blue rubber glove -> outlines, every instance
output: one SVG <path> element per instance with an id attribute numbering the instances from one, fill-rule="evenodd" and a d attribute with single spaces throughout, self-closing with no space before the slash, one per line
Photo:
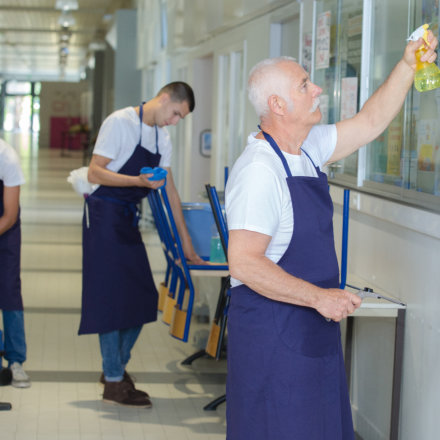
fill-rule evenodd
<path id="1" fill-rule="evenodd" d="M 164 169 L 159 167 L 153 167 L 155 168 L 148 167 L 144 167 L 140 170 L 140 174 L 154 174 L 147 180 L 156 181 L 161 180 L 166 178 L 167 174 L 167 170 Z"/>

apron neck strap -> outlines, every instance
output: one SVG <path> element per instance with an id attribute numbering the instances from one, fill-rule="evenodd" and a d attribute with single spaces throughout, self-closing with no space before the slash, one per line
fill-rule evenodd
<path id="1" fill-rule="evenodd" d="M 302 148 L 301 147 L 301 151 L 305 153 L 305 154 L 308 158 L 312 164 L 315 168 L 316 169 L 320 168 L 318 167 L 317 167 L 312 159 L 308 153 Z"/>
<path id="2" fill-rule="evenodd" d="M 258 125 L 258 127 L 262 132 L 265 138 L 280 158 L 282 162 L 288 176 L 288 177 L 292 177 L 289 166 L 288 167 L 287 161 L 285 157 L 282 153 L 280 149 L 272 137 L 267 133 L 262 130 L 260 125 Z M 301 151 L 305 154 L 312 164 L 315 169 L 319 170 L 319 167 L 317 167 L 312 159 L 308 153 L 302 148 L 301 147 Z M 317 170 L 318 174 L 319 176 L 319 172 Z"/>
<path id="3" fill-rule="evenodd" d="M 142 133 L 143 113 L 143 106 L 145 103 L 145 101 L 143 101 L 140 106 L 139 114 L 140 124 L 140 134 L 139 145 L 142 145 Z M 159 151 L 158 144 L 158 130 L 157 125 L 154 126 L 155 130 L 155 139 L 156 153 L 157 155 Z"/>
<path id="4" fill-rule="evenodd" d="M 262 130 L 260 124 L 258 127 L 262 132 L 265 138 L 269 143 L 275 152 L 280 158 L 282 162 L 288 177 L 292 177 L 292 175 L 286 159 L 284 155 L 282 153 L 280 149 L 275 141 L 269 134 Z"/>
<path id="5" fill-rule="evenodd" d="M 140 105 L 139 113 L 140 127 L 140 132 L 139 145 L 142 145 L 142 132 L 143 114 L 143 106 L 145 103 L 145 101 L 143 101 Z"/>

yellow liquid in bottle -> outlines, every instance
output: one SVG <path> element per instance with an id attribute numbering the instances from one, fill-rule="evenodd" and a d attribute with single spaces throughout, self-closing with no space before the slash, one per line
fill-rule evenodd
<path id="1" fill-rule="evenodd" d="M 440 70 L 435 63 L 431 63 L 421 62 L 420 59 L 424 52 L 423 47 L 416 52 L 416 57 L 417 61 L 415 77 L 414 82 L 415 88 L 420 92 L 432 90 L 440 87 Z"/>

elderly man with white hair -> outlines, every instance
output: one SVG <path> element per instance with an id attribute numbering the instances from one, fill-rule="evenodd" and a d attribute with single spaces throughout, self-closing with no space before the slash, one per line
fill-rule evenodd
<path id="1" fill-rule="evenodd" d="M 335 252 L 332 224 L 333 207 L 323 166 L 346 157 L 381 134 L 398 113 L 413 82 L 416 62 L 415 52 L 424 43 L 421 39 L 407 44 L 403 56 L 384 83 L 370 98 L 359 113 L 352 118 L 332 125 L 317 125 L 320 121 L 319 96 L 323 90 L 311 82 L 306 72 L 293 59 L 285 57 L 265 60 L 256 65 L 250 73 L 248 85 L 249 98 L 260 119 L 260 131 L 249 136 L 246 148 L 233 167 L 226 189 L 226 209 L 229 231 L 229 245 L 228 254 L 232 285 L 228 325 L 227 440 L 352 440 L 354 434 L 342 352 L 339 322 L 357 309 L 361 302 L 358 296 L 339 288 L 339 270 Z M 422 61 L 434 62 L 437 39 L 429 32 L 427 49 Z"/>

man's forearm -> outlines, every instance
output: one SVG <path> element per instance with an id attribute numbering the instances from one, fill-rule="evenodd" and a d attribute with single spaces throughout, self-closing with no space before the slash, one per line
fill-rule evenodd
<path id="1" fill-rule="evenodd" d="M 91 165 L 89 168 L 88 177 L 89 182 L 102 185 L 118 187 L 122 187 L 139 186 L 139 176 L 133 176 L 122 174 L 116 173 L 102 167 L 95 166 Z"/>
<path id="2" fill-rule="evenodd" d="M 265 256 L 253 257 L 248 255 L 244 256 L 236 256 L 229 254 L 230 268 L 231 276 L 239 280 L 253 290 L 264 296 L 274 300 L 297 305 L 312 307 L 316 307 L 316 298 L 321 289 L 314 285 L 294 276 L 290 275 L 279 266 Z"/>
<path id="3" fill-rule="evenodd" d="M 396 65 L 387 79 L 367 101 L 361 111 L 362 116 L 366 117 L 374 131 L 371 135 L 373 139 L 383 132 L 389 124 L 396 116 L 400 110 L 405 100 L 407 94 L 413 83 L 414 77 L 414 68 L 409 65 L 402 59 Z"/>

